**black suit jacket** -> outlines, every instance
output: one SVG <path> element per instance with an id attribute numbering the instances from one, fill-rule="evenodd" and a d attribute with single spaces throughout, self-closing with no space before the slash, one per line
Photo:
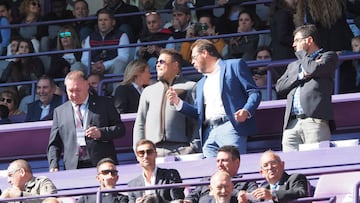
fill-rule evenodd
<path id="1" fill-rule="evenodd" d="M 114 97 L 113 96 L 115 108 L 117 109 L 118 113 L 135 113 L 137 112 L 140 98 L 140 94 L 132 84 L 129 84 L 125 85 L 121 85 L 117 87 Z"/>
<path id="2" fill-rule="evenodd" d="M 26 115 L 25 122 L 39 121 L 42 120 L 52 120 L 53 118 L 53 113 L 54 109 L 62 104 L 62 97 L 57 95 L 53 95 L 53 98 L 50 104 L 49 114 L 42 119 L 40 119 L 42 110 L 41 107 L 42 104 L 40 100 L 37 100 L 29 104 L 28 105 L 28 111 Z"/>
<path id="3" fill-rule="evenodd" d="M 284 172 L 279 182 L 279 188 L 275 193 L 277 197 L 279 203 L 283 202 L 287 202 L 287 201 L 308 196 L 308 182 L 305 175 L 301 174 L 294 174 L 290 175 L 285 172 Z M 260 186 L 265 188 L 270 189 L 270 187 L 269 183 L 265 182 Z"/>
<path id="4" fill-rule="evenodd" d="M 95 167 L 98 161 L 103 158 L 108 157 L 112 158 L 113 160 L 117 162 L 115 148 L 113 143 L 113 139 L 121 137 L 125 134 L 125 128 L 115 108 L 111 99 L 106 97 L 89 95 L 88 104 L 88 110 L 87 123 L 91 126 L 96 126 L 101 132 L 101 138 L 96 140 L 89 138 L 85 138 L 86 142 L 86 146 L 93 166 Z M 76 136 L 76 128 L 74 118 L 74 113 L 72 105 L 70 101 L 68 101 L 54 110 L 53 123 L 50 135 L 47 155 L 50 168 L 59 168 L 60 155 L 63 150 L 64 154 L 63 160 L 64 158 L 65 169 L 76 169 L 78 164 L 78 150 Z"/>
<path id="5" fill-rule="evenodd" d="M 182 180 L 179 173 L 176 169 L 166 169 L 158 168 L 157 171 L 156 176 L 155 185 L 170 184 L 178 183 L 182 183 Z M 167 189 L 163 189 L 155 190 L 157 195 L 161 197 L 163 198 L 161 199 L 168 201 L 180 199 L 184 199 L 184 192 L 183 194 L 184 189 L 182 188 L 171 188 Z M 129 187 L 140 187 L 145 186 L 145 181 L 144 183 L 143 175 L 141 175 L 136 178 L 130 181 L 128 184 Z M 137 198 L 145 196 L 144 195 L 144 190 L 140 191 L 134 191 L 128 192 L 129 202 L 130 203 L 135 203 Z"/>
<path id="6" fill-rule="evenodd" d="M 128 196 L 118 193 L 102 193 L 102 202 L 105 203 L 128 203 Z M 85 196 L 81 196 L 77 202 L 78 203 L 93 203 L 97 202 L 96 197 L 97 199 L 96 195 L 87 195 Z"/>

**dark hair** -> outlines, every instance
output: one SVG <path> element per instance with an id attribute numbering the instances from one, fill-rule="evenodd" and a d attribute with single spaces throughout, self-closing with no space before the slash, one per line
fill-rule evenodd
<path id="1" fill-rule="evenodd" d="M 186 5 L 178 4 L 174 6 L 172 10 L 172 12 L 181 12 L 187 15 L 190 15 L 191 13 L 189 7 Z"/>
<path id="2" fill-rule="evenodd" d="M 30 53 L 35 53 L 34 47 L 32 41 L 29 39 L 27 39 L 21 38 L 19 41 L 17 49 L 17 52 L 20 46 L 21 42 L 26 42 L 28 44 L 29 52 Z"/>
<path id="3" fill-rule="evenodd" d="M 3 6 L 7 9 L 5 10 L 10 10 L 10 5 L 8 1 L 6 0 L 0 0 L 0 6 Z"/>
<path id="4" fill-rule="evenodd" d="M 235 146 L 231 145 L 225 145 L 221 147 L 217 150 L 218 154 L 219 152 L 223 152 L 230 153 L 232 157 L 232 161 L 233 160 L 239 159 L 240 161 L 240 154 L 238 150 Z"/>
<path id="5" fill-rule="evenodd" d="M 253 24 L 252 28 L 256 28 L 258 25 L 259 24 L 258 19 L 255 13 L 250 10 L 246 9 L 242 10 L 239 14 L 238 19 L 240 18 L 241 14 L 245 14 L 244 13 L 249 15 L 250 18 L 253 23 Z"/>
<path id="6" fill-rule="evenodd" d="M 198 17 L 198 21 L 201 19 L 199 18 L 206 17 L 210 19 L 210 22 L 211 26 L 215 26 L 215 19 L 213 15 L 209 13 L 205 13 L 203 14 Z"/>
<path id="7" fill-rule="evenodd" d="M 313 24 L 306 24 L 308 25 L 303 25 L 298 27 L 294 30 L 293 35 L 295 36 L 296 33 L 301 33 L 304 38 L 307 37 L 312 37 L 315 45 L 316 44 L 319 47 L 323 46 L 322 45 L 321 39 L 318 31 L 315 25 Z"/>
<path id="8" fill-rule="evenodd" d="M 8 107 L 2 104 L 0 104 L 0 115 L 1 119 L 3 119 L 8 118 L 9 114 L 9 110 Z"/>
<path id="9" fill-rule="evenodd" d="M 81 2 L 82 2 L 86 5 L 87 9 L 89 8 L 88 3 L 86 0 L 76 0 L 73 5 L 75 6 L 76 3 Z"/>
<path id="10" fill-rule="evenodd" d="M 114 13 L 111 9 L 107 8 L 101 8 L 103 9 L 99 9 L 96 14 L 96 15 L 98 18 L 100 14 L 108 14 L 111 19 L 115 19 L 114 17 Z"/>
<path id="11" fill-rule="evenodd" d="M 50 86 L 53 87 L 57 86 L 56 85 L 52 77 L 51 77 L 47 75 L 42 75 L 42 77 L 41 75 L 37 81 L 38 82 L 41 80 L 48 80 L 50 82 Z"/>
<path id="12" fill-rule="evenodd" d="M 152 193 L 154 194 L 149 194 L 144 196 L 143 198 L 142 196 L 141 203 L 164 203 L 164 201 L 162 197 L 157 194 L 156 194 Z"/>
<path id="13" fill-rule="evenodd" d="M 209 54 L 211 56 L 218 58 L 223 58 L 217 50 L 215 46 L 211 41 L 204 39 L 197 39 L 191 46 L 191 50 L 192 50 L 196 47 L 198 48 L 198 52 L 203 52 L 201 51 L 206 50 Z"/>
<path id="14" fill-rule="evenodd" d="M 180 73 L 181 71 L 181 64 L 183 63 L 183 59 L 181 54 L 177 51 L 174 49 L 161 49 L 160 54 L 166 54 L 171 56 L 172 62 L 178 62 L 179 67 L 178 68 Z"/>
<path id="15" fill-rule="evenodd" d="M 137 148 L 141 145 L 147 144 L 151 145 L 154 150 L 156 150 L 156 145 L 151 141 L 146 139 L 142 139 L 140 140 L 136 143 L 135 150 L 137 150 Z"/>
<path id="16" fill-rule="evenodd" d="M 98 170 L 101 165 L 105 163 L 110 163 L 114 165 L 116 165 L 116 163 L 113 159 L 109 158 L 104 158 L 100 160 L 99 160 L 96 167 L 97 169 Z"/>

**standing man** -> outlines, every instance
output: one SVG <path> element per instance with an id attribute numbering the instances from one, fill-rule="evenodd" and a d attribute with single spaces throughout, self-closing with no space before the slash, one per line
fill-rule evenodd
<path id="1" fill-rule="evenodd" d="M 175 169 L 164 169 L 157 167 L 155 161 L 156 161 L 157 153 L 155 144 L 149 140 L 142 139 L 136 143 L 136 148 L 135 148 L 137 160 L 142 168 L 142 174 L 128 183 L 128 187 L 140 187 L 158 185 L 169 184 L 182 183 L 182 181 L 178 171 Z M 184 198 L 184 188 L 166 188 L 168 189 L 163 189 L 135 191 L 128 192 L 129 199 L 129 203 L 133 203 L 138 202 L 146 195 L 155 193 L 156 195 L 161 197 L 163 200 L 168 201 L 176 200 Z"/>
<path id="2" fill-rule="evenodd" d="M 125 134 L 125 128 L 117 112 L 111 99 L 106 97 L 91 95 L 89 93 L 89 85 L 83 72 L 78 70 L 69 72 L 65 78 L 66 91 L 69 101 L 56 108 L 54 112 L 53 121 L 49 140 L 48 151 L 48 160 L 51 172 L 59 170 L 59 165 L 60 155 L 63 150 L 63 158 L 66 170 L 80 168 L 95 167 L 99 160 L 106 157 L 113 159 L 117 163 L 116 153 L 114 146 L 113 139 L 121 137 Z"/>
<path id="3" fill-rule="evenodd" d="M 301 174 L 296 174 L 288 175 L 284 170 L 285 164 L 275 152 L 268 150 L 261 155 L 260 162 L 260 172 L 262 176 L 266 179 L 266 182 L 261 185 L 261 187 L 253 191 L 250 195 L 246 195 L 246 197 L 252 197 L 251 201 L 252 200 L 264 200 L 276 202 L 287 202 L 299 198 L 306 197 L 308 194 L 308 182 L 305 175 Z M 244 199 L 246 200 L 242 202 L 247 202 L 248 199 Z"/>
<path id="4" fill-rule="evenodd" d="M 145 88 L 142 93 L 140 98 L 138 110 L 134 126 L 133 137 L 133 143 L 135 144 L 142 139 L 147 139 L 156 144 L 156 149 L 159 156 L 185 154 L 189 154 L 198 151 L 199 146 L 198 145 L 199 141 L 195 126 L 196 122 L 192 119 L 187 117 L 176 110 L 174 106 L 166 99 L 166 92 L 170 86 L 175 92 L 176 95 L 189 103 L 193 103 L 192 89 L 194 88 L 195 82 L 189 81 L 181 76 L 181 66 L 182 58 L 180 54 L 174 50 L 170 49 L 162 49 L 156 64 L 156 68 L 159 82 Z"/>
<path id="5" fill-rule="evenodd" d="M 238 176 L 238 172 L 240 165 L 240 156 L 239 152 L 235 146 L 229 145 L 219 147 L 216 159 L 217 167 L 218 172 L 225 172 L 229 174 L 233 178 L 241 178 L 241 176 Z M 210 202 L 212 198 L 209 194 L 212 190 L 207 186 L 201 186 L 192 191 L 189 195 L 186 196 L 185 200 L 192 203 L 205 203 Z M 250 193 L 256 189 L 257 189 L 257 184 L 254 182 L 249 182 L 241 181 L 236 183 L 233 187 L 232 196 L 240 198 L 243 198 L 243 194 Z M 209 181 L 208 177 L 206 180 Z"/>
<path id="6" fill-rule="evenodd" d="M 204 74 L 197 84 L 196 89 L 196 105 L 192 105 L 180 99 L 171 87 L 167 93 L 170 103 L 174 104 L 179 111 L 194 118 L 198 119 L 199 128 L 199 132 L 203 145 L 203 152 L 205 157 L 215 157 L 217 153 L 218 148 L 225 145 L 232 145 L 236 146 L 240 153 L 247 153 L 247 136 L 255 134 L 256 130 L 254 116 L 261 99 L 261 95 L 253 80 L 250 72 L 246 64 L 243 60 L 239 59 L 222 60 L 220 55 L 211 41 L 202 39 L 196 41 L 192 46 L 192 64 L 199 72 Z"/>
<path id="7" fill-rule="evenodd" d="M 50 179 L 44 176 L 34 177 L 32 171 L 31 167 L 27 161 L 19 159 L 10 163 L 7 171 L 8 183 L 12 186 L 4 190 L 1 195 L 0 199 L 23 197 L 41 195 L 55 194 L 57 191 L 56 187 Z M 38 199 L 34 202 L 40 202 L 43 200 Z"/>
<path id="8" fill-rule="evenodd" d="M 287 102 L 284 120 L 284 127 L 282 143 L 283 151 L 298 151 L 299 144 L 316 143 L 321 141 L 330 140 L 331 130 L 335 128 L 331 99 L 334 82 L 334 75 L 338 59 L 337 55 L 334 51 L 323 52 L 320 45 L 320 38 L 315 25 L 305 25 L 297 28 L 294 32 L 294 41 L 293 46 L 298 60 L 289 64 L 285 73 L 281 76 L 277 82 L 276 87 L 277 92 L 281 95 L 287 95 Z"/>
<path id="9" fill-rule="evenodd" d="M 99 182 L 100 186 L 100 190 L 105 190 L 114 189 L 119 178 L 118 171 L 116 168 L 116 162 L 109 158 L 103 158 L 98 162 L 97 167 L 97 171 L 96 180 Z M 115 193 L 102 193 L 102 202 L 127 203 L 128 203 L 128 197 L 118 192 L 113 192 Z M 96 194 L 90 194 L 92 195 L 88 195 L 80 197 L 77 203 L 92 203 L 96 202 Z"/>
<path id="10" fill-rule="evenodd" d="M 53 118 L 53 113 L 54 109 L 62 104 L 62 97 L 58 95 L 55 94 L 56 89 L 56 85 L 53 80 L 53 79 L 46 75 L 42 75 L 39 79 L 37 83 L 37 88 L 36 90 L 39 97 L 39 99 L 29 104 L 28 105 L 27 109 L 28 109 L 25 120 L 26 122 L 33 121 L 37 121 L 52 120 Z"/>
<path id="11" fill-rule="evenodd" d="M 114 28 L 116 23 L 113 12 L 108 9 L 104 8 L 97 11 L 98 25 L 98 31 L 93 32 L 85 39 L 84 48 L 100 47 L 104 46 L 108 46 L 125 45 L 129 44 L 129 39 L 127 34 Z M 91 50 L 91 72 L 100 74 L 109 73 L 113 74 L 116 73 L 123 73 L 129 59 L 129 48 L 104 48 L 104 49 Z M 89 51 L 84 51 L 82 55 L 81 62 L 88 67 L 89 63 Z"/>

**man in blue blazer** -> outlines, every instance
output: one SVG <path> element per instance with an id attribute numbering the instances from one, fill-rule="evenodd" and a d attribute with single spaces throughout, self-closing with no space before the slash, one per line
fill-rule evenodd
<path id="1" fill-rule="evenodd" d="M 217 153 L 218 148 L 225 145 L 233 145 L 237 147 L 240 153 L 247 153 L 247 136 L 255 134 L 256 130 L 254 115 L 257 108 L 261 100 L 261 94 L 252 78 L 251 74 L 246 64 L 243 60 L 239 59 L 222 60 L 214 45 L 210 41 L 201 39 L 195 42 L 192 46 L 192 64 L 199 72 L 204 74 L 197 84 L 196 89 L 196 105 L 191 105 L 179 99 L 174 90 L 171 87 L 167 93 L 169 101 L 174 104 L 177 110 L 198 120 L 200 128 L 199 131 L 203 145 L 203 152 L 205 157 L 215 157 Z"/>
<path id="2" fill-rule="evenodd" d="M 37 88 L 36 90 L 39 97 L 39 99 L 29 104 L 28 105 L 28 110 L 26 115 L 25 122 L 37 121 L 52 120 L 53 118 L 53 113 L 54 109 L 62 104 L 62 100 L 61 96 L 57 95 L 54 94 L 56 89 L 56 86 L 53 80 L 53 79 L 46 75 L 42 75 L 39 79 L 37 83 Z"/>

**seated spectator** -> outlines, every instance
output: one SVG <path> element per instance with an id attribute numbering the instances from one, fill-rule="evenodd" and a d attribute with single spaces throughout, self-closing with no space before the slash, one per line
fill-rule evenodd
<path id="1" fill-rule="evenodd" d="M 139 199 L 138 203 L 166 203 L 161 197 L 160 195 L 156 194 L 147 194 L 149 195 L 145 195 L 140 199 Z"/>
<path id="2" fill-rule="evenodd" d="M 211 176 L 211 179 L 209 188 L 214 200 L 215 200 L 215 203 L 226 203 L 224 202 L 231 203 L 236 203 L 238 202 L 236 196 L 232 196 L 232 191 L 233 193 L 234 186 L 231 180 L 231 176 L 227 172 L 221 171 L 217 172 Z"/>
<path id="3" fill-rule="evenodd" d="M 115 94 L 113 98 L 115 107 L 119 113 L 136 113 L 139 105 L 140 96 L 145 86 L 149 85 L 151 76 L 150 69 L 148 65 L 145 61 L 141 60 L 134 60 L 128 64 L 125 70 L 124 78 L 120 86 L 117 87 Z"/>
<path id="4" fill-rule="evenodd" d="M 267 99 L 267 73 L 267 67 L 266 66 L 262 67 L 252 68 L 251 71 L 254 80 L 257 86 L 260 89 L 262 97 L 262 101 L 266 101 Z M 272 53 L 270 47 L 266 46 L 261 46 L 263 47 L 258 47 L 258 49 L 256 51 L 256 56 L 255 54 L 256 60 L 271 60 L 272 56 Z M 272 89 L 272 96 L 271 98 L 272 100 L 276 100 L 277 96 L 276 97 L 276 92 L 274 88 L 270 88 Z"/>
<path id="5" fill-rule="evenodd" d="M 0 3 L 0 26 L 7 26 L 11 23 L 9 23 L 9 18 L 11 14 L 10 7 L 9 3 L 5 0 L 1 0 Z M 9 28 L 2 28 L 0 31 L 0 56 L 2 56 L 6 55 L 6 49 L 10 42 L 11 33 L 11 29 Z"/>
<path id="6" fill-rule="evenodd" d="M 173 34 L 171 30 L 162 27 L 163 22 L 159 13 L 152 11 L 154 12 L 146 12 L 146 19 L 147 29 L 144 33 L 140 35 L 140 37 L 138 41 L 139 43 L 143 42 L 164 41 L 169 41 L 169 43 L 163 44 L 159 44 L 144 46 L 140 46 L 136 47 L 135 52 L 136 55 L 135 58 L 139 58 L 145 60 L 149 65 L 151 73 L 156 71 L 155 64 L 160 52 L 162 48 L 175 49 L 175 44 L 170 42 L 173 40 L 172 34 Z"/>
<path id="7" fill-rule="evenodd" d="M 2 104 L 8 107 L 9 111 L 9 117 L 17 115 L 24 114 L 23 112 L 18 109 L 19 104 L 20 100 L 18 94 L 15 90 L 10 89 L 6 89 L 1 92 L 0 100 L 0 104 Z"/>
<path id="8" fill-rule="evenodd" d="M 258 48 L 259 36 L 257 35 L 244 35 L 242 36 L 236 37 L 232 37 L 229 42 L 229 49 L 227 58 L 241 58 L 244 60 L 253 60 L 254 58 L 255 53 L 257 46 Z M 240 33 L 252 32 L 255 31 L 255 20 L 254 15 L 249 11 L 245 10 L 240 13 L 238 21 L 238 25 L 237 32 Z"/>
<path id="9" fill-rule="evenodd" d="M 82 52 L 76 52 L 72 53 L 66 53 L 51 55 L 50 68 L 46 74 L 53 78 L 64 78 L 69 71 L 76 70 L 80 70 L 87 73 L 87 68 L 81 61 Z M 64 25 L 66 26 L 61 27 L 58 33 L 57 40 L 57 50 L 71 50 L 81 48 L 80 42 L 79 41 L 78 36 L 74 28 L 69 25 Z"/>
<path id="10" fill-rule="evenodd" d="M 118 174 L 118 170 L 116 168 L 116 164 L 112 159 L 108 158 L 102 158 L 98 163 L 96 169 L 97 167 L 97 171 L 96 180 L 99 182 L 100 186 L 100 190 L 113 189 L 114 189 L 119 178 Z M 128 203 L 128 197 L 125 195 L 118 192 L 115 192 L 111 193 L 102 193 L 102 202 L 107 203 Z M 92 203 L 97 202 L 97 199 L 96 194 L 90 194 L 92 195 L 81 196 L 77 202 L 78 203 Z"/>
<path id="11" fill-rule="evenodd" d="M 10 124 L 12 123 L 10 119 L 9 118 L 9 110 L 7 106 L 3 104 L 0 104 L 0 124 Z"/>
<path id="12" fill-rule="evenodd" d="M 340 52 L 337 53 L 340 55 L 356 54 L 360 53 L 360 36 L 355 36 L 357 37 L 353 37 L 351 41 L 352 50 L 344 50 Z M 359 59 L 355 59 L 354 61 L 353 59 L 353 63 L 355 67 L 356 71 L 356 88 L 359 89 L 360 89 L 360 61 Z"/>
<path id="13" fill-rule="evenodd" d="M 99 94 L 98 89 L 99 91 L 99 85 L 102 79 L 103 79 L 103 75 L 96 73 L 92 73 L 88 76 L 87 80 L 89 84 L 89 91 L 94 95 L 110 96 L 112 94 L 107 91 L 107 85 L 105 84 L 103 84 L 102 89 L 102 94 Z"/>
<path id="14" fill-rule="evenodd" d="M 90 21 L 86 20 L 87 21 L 77 21 L 73 23 L 73 27 L 74 27 L 79 36 L 79 41 L 81 45 L 83 41 L 83 40 L 93 32 L 94 25 L 95 24 Z M 76 0 L 74 3 L 73 16 L 76 18 L 80 19 L 85 18 L 89 16 L 89 8 L 88 4 L 86 0 Z"/>
<path id="15" fill-rule="evenodd" d="M 225 172 L 229 174 L 233 178 L 241 178 L 237 175 L 240 165 L 240 156 L 239 152 L 235 146 L 230 145 L 226 145 L 219 148 L 217 154 L 216 160 L 216 164 L 218 172 Z M 202 203 L 211 202 L 212 197 L 211 196 L 211 188 L 208 186 L 199 186 L 194 189 L 191 193 L 186 196 L 185 201 L 189 201 L 192 203 Z M 237 197 L 242 198 L 243 194 L 247 192 L 249 193 L 257 189 L 257 184 L 254 182 L 248 182 L 242 181 L 237 183 L 233 186 L 232 195 L 233 197 Z M 203 180 L 209 181 L 211 179 L 208 177 Z"/>
<path id="16" fill-rule="evenodd" d="M 308 182 L 305 175 L 296 173 L 291 175 L 287 174 L 284 170 L 286 164 L 281 159 L 274 151 L 268 150 L 261 155 L 260 162 L 260 174 L 267 180 L 261 186 L 261 187 L 250 193 L 252 194 L 245 197 L 253 197 L 249 200 L 268 200 L 276 202 L 287 202 L 291 200 L 308 196 Z M 248 200 L 247 198 L 244 200 Z"/>
<path id="17" fill-rule="evenodd" d="M 210 15 L 204 15 L 200 17 L 199 16 L 198 23 L 191 25 L 191 27 L 187 30 L 186 37 L 187 38 L 199 37 L 204 36 L 212 36 L 217 35 L 216 30 L 214 19 L 214 17 Z M 217 39 L 211 39 L 211 40 L 214 44 L 218 52 L 222 54 L 222 56 L 228 55 L 227 54 L 227 50 L 228 48 L 226 43 L 223 38 L 219 38 Z M 185 60 L 191 63 L 191 46 L 194 42 L 183 42 L 181 46 L 181 50 L 180 51 L 184 59 Z"/>
<path id="18" fill-rule="evenodd" d="M 103 8 L 105 9 L 101 9 L 97 12 L 98 22 L 98 30 L 90 34 L 90 36 L 85 39 L 85 43 L 84 48 L 89 48 L 93 47 L 106 46 L 125 45 L 129 44 L 129 39 L 127 34 L 115 29 L 114 28 L 116 22 L 113 14 L 111 10 Z M 106 73 L 118 74 L 123 73 L 129 59 L 129 48 L 123 48 L 107 49 L 105 48 L 101 50 L 95 50 L 91 51 L 91 72 L 103 74 Z M 89 66 L 89 55 L 88 51 L 84 51 L 82 56 L 81 61 L 85 66 Z"/>
<path id="19" fill-rule="evenodd" d="M 32 171 L 31 167 L 27 161 L 20 159 L 10 162 L 7 172 L 8 182 L 12 186 L 8 188 L 1 194 L 0 199 L 23 197 L 42 195 L 53 194 L 57 193 L 57 189 L 53 183 L 50 179 L 44 176 L 34 177 Z M 37 202 L 42 202 L 39 198 Z"/>
<path id="20" fill-rule="evenodd" d="M 37 83 L 37 86 L 36 91 L 39 97 L 39 99 L 29 104 L 28 103 L 27 114 L 25 120 L 27 122 L 33 121 L 37 121 L 52 120 L 53 118 L 53 112 L 56 107 L 61 105 L 62 103 L 62 97 L 58 95 L 55 94 L 56 86 L 53 80 L 53 79 L 46 75 L 42 75 L 44 76 L 41 76 Z"/>
<path id="21" fill-rule="evenodd" d="M 156 147 L 154 143 L 148 140 L 143 139 L 137 142 L 135 147 L 136 155 L 137 160 L 142 168 L 142 172 L 139 176 L 134 179 L 130 180 L 128 184 L 129 187 L 142 187 L 147 186 L 167 184 L 182 183 L 182 181 L 179 172 L 175 169 L 164 169 L 157 167 L 155 161 L 157 156 Z M 129 203 L 134 203 L 139 201 L 146 195 L 155 193 L 160 195 L 163 200 L 168 201 L 176 200 L 184 198 L 183 188 L 168 188 L 166 189 L 146 190 L 138 191 L 134 191 L 128 192 L 129 199 Z"/>
<path id="22" fill-rule="evenodd" d="M 142 30 L 142 19 L 140 15 L 128 15 L 130 16 L 126 16 L 116 17 L 116 24 L 114 27 L 122 32 L 126 33 L 131 43 L 135 43 L 137 40 Z M 135 6 L 129 4 L 122 0 L 110 0 L 112 1 L 107 1 L 105 8 L 112 10 L 114 14 L 121 14 L 128 13 L 139 12 L 139 9 Z"/>

